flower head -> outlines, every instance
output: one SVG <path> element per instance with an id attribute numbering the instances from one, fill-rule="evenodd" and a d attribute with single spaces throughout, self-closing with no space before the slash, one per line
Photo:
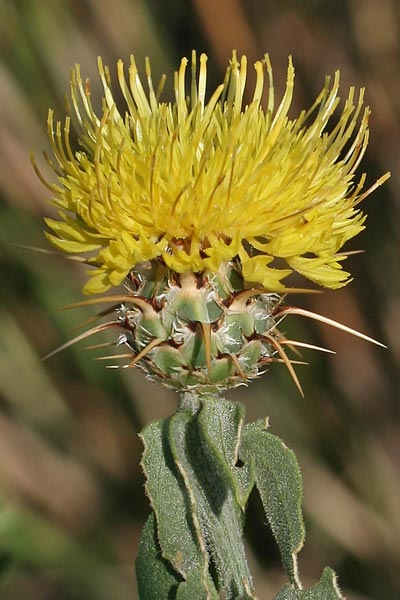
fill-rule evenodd
<path id="1" fill-rule="evenodd" d="M 201 54 L 199 69 L 193 52 L 189 88 L 187 84 L 187 59 L 183 59 L 174 80 L 175 102 L 160 101 L 164 80 L 154 89 L 148 59 L 146 65 L 147 92 L 143 86 L 133 56 L 127 76 L 122 61 L 117 64 L 119 86 L 126 102 L 126 110 L 120 111 L 113 96 L 109 74 L 99 58 L 99 70 L 104 89 L 101 114 L 96 114 L 91 102 L 89 84 L 82 81 L 78 65 L 71 73 L 72 114 L 79 130 L 79 150 L 72 150 L 70 142 L 70 116 L 63 123 L 55 122 L 49 111 L 48 131 L 56 161 L 53 166 L 59 181 L 50 184 L 53 204 L 59 209 L 59 220 L 45 219 L 51 232 L 46 235 L 53 245 L 66 252 L 90 254 L 89 262 L 94 266 L 84 292 L 98 293 L 120 284 L 136 265 L 154 259 L 160 260 L 173 272 L 217 272 L 222 263 L 235 259 L 245 281 L 273 291 L 285 290 L 282 280 L 295 271 L 323 286 L 336 288 L 346 284 L 350 277 L 340 264 L 347 254 L 339 252 L 343 245 L 363 229 L 365 218 L 358 205 L 370 190 L 362 192 L 365 174 L 356 183 L 354 174 L 365 151 L 368 140 L 368 108 L 363 108 L 363 89 L 357 94 L 352 87 L 334 124 L 330 122 L 338 106 L 339 73 L 331 80 L 327 78 L 324 87 L 311 108 L 292 120 L 288 115 L 294 88 L 294 69 L 289 58 L 286 87 L 282 100 L 276 104 L 271 64 L 267 55 L 255 64 L 256 82 L 251 99 L 246 103 L 246 56 L 238 61 L 234 52 L 223 81 L 206 99 L 207 57 Z"/>

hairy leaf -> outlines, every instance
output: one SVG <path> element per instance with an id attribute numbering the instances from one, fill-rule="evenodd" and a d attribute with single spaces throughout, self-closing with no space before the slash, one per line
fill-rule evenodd
<path id="1" fill-rule="evenodd" d="M 139 595 L 141 600 L 175 600 L 178 586 L 181 579 L 174 571 L 170 564 L 162 557 L 157 537 L 155 517 L 152 513 L 147 520 L 143 529 L 135 565 L 136 569 L 137 584 Z"/>
<path id="2" fill-rule="evenodd" d="M 266 431 L 266 422 L 261 420 L 244 427 L 240 452 L 240 456 L 244 462 L 254 464 L 256 486 L 259 492 L 268 521 L 278 544 L 284 566 L 288 573 L 290 581 L 293 585 L 300 587 L 297 563 L 297 555 L 304 543 L 305 532 L 301 509 L 302 495 L 302 484 L 300 471 L 297 461 L 293 452 L 285 446 L 281 439 Z"/>
<path id="3" fill-rule="evenodd" d="M 341 594 L 336 581 L 336 576 L 332 569 L 328 568 L 325 568 L 318 584 L 309 590 L 302 590 L 296 589 L 291 585 L 285 586 L 274 598 L 274 600 L 344 600 L 344 598 Z"/>

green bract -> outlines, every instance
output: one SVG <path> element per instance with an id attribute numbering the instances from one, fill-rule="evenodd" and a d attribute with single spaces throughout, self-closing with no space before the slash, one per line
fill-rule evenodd
<path id="1" fill-rule="evenodd" d="M 132 351 L 132 360 L 127 367 L 137 363 L 147 374 L 150 379 L 160 381 L 169 387 L 188 390 L 192 388 L 203 391 L 221 390 L 239 385 L 257 376 L 268 363 L 274 360 L 276 328 L 274 312 L 279 302 L 279 296 L 262 290 L 246 290 L 239 270 L 232 263 L 224 263 L 216 273 L 206 272 L 197 277 L 192 273 L 177 274 L 172 272 L 160 263 L 154 261 L 143 264 L 131 272 L 129 286 L 134 304 L 124 303 L 119 310 L 119 319 L 124 331 L 118 341 Z"/>

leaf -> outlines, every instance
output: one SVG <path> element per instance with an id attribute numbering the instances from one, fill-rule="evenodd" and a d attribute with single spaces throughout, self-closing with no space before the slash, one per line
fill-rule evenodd
<path id="1" fill-rule="evenodd" d="M 344 598 L 341 594 L 336 581 L 336 576 L 333 570 L 329 568 L 325 568 L 318 584 L 309 590 L 299 590 L 290 585 L 285 586 L 274 598 L 274 600 L 344 600 Z"/>
<path id="2" fill-rule="evenodd" d="M 170 564 L 162 557 L 157 537 L 155 516 L 151 514 L 145 524 L 142 533 L 135 565 L 136 571 L 137 584 L 140 600 L 173 600 L 177 598 L 176 593 L 181 579 L 173 570 Z"/>
<path id="3" fill-rule="evenodd" d="M 245 409 L 242 404 L 230 402 L 221 398 L 215 399 L 211 396 L 203 399 L 203 405 L 198 419 L 202 434 L 209 447 L 214 449 L 214 456 L 221 459 L 221 473 L 225 473 L 229 480 L 228 485 L 233 485 L 236 498 L 240 506 L 244 510 L 255 481 L 254 468 L 253 463 L 237 468 L 238 455 L 241 431 L 243 426 Z"/>
<path id="4" fill-rule="evenodd" d="M 190 503 L 197 534 L 209 551 L 216 572 L 217 588 L 223 590 L 227 600 L 250 599 L 254 597 L 251 591 L 252 583 L 246 560 L 243 539 L 243 511 L 237 500 L 235 486 L 231 469 L 227 462 L 230 456 L 235 456 L 231 453 L 232 429 L 232 420 L 236 419 L 232 410 L 232 403 L 225 403 L 211 397 L 202 397 L 200 412 L 194 415 L 188 410 L 181 410 L 171 418 L 169 432 L 172 453 L 189 493 Z"/>
<path id="5" fill-rule="evenodd" d="M 186 492 L 173 460 L 169 446 L 165 438 L 165 432 L 167 431 L 168 421 L 158 420 L 146 426 L 141 435 L 144 445 L 142 464 L 147 480 L 146 488 L 157 523 L 157 535 L 162 555 L 184 579 L 188 578 L 190 573 L 197 570 L 204 573 L 204 586 L 209 578 L 208 571 L 208 556 L 204 548 L 200 546 L 195 534 Z"/>
<path id="6" fill-rule="evenodd" d="M 187 581 L 183 582 L 179 585 L 178 591 L 176 596 L 176 600 L 219 600 L 220 597 L 214 586 L 213 589 L 205 590 L 202 578 L 198 572 L 194 573 L 191 573 Z"/>
<path id="7" fill-rule="evenodd" d="M 157 537 L 157 530 L 155 516 L 151 514 L 145 524 L 143 530 L 136 560 L 136 572 L 137 584 L 140 600 L 194 600 L 218 600 L 219 596 L 215 588 L 211 592 L 205 588 L 202 573 L 196 571 L 189 574 L 187 581 L 182 581 L 181 577 L 175 573 L 169 562 L 162 557 Z"/>
<path id="8" fill-rule="evenodd" d="M 245 463 L 254 462 L 256 486 L 259 492 L 267 518 L 277 542 L 281 554 L 283 565 L 288 573 L 290 582 L 300 589 L 301 586 L 298 575 L 297 554 L 303 546 L 305 534 L 301 508 L 302 496 L 302 481 L 298 464 L 293 452 L 285 446 L 281 439 L 266 431 L 266 421 L 260 420 L 252 424 L 246 425 L 243 430 L 240 456 Z"/>

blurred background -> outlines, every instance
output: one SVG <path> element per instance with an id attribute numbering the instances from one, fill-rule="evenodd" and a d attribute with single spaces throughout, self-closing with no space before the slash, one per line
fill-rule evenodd
<path id="1" fill-rule="evenodd" d="M 63 305 L 80 300 L 85 270 L 66 259 L 20 249 L 14 243 L 46 248 L 42 219 L 53 211 L 45 201 L 49 194 L 37 179 L 29 162 L 30 149 L 38 157 L 48 147 L 45 130 L 48 107 L 54 107 L 59 119 L 64 115 L 64 94 L 69 89 L 69 68 L 79 61 L 84 75 L 90 75 L 94 98 L 101 98 L 95 59 L 100 53 L 114 75 L 115 61 L 134 52 L 139 65 L 150 55 L 155 80 L 165 71 L 169 76 L 164 98 L 171 97 L 172 72 L 193 48 L 209 54 L 210 89 L 221 80 L 233 47 L 248 56 L 250 65 L 269 51 L 274 69 L 278 98 L 284 89 L 288 53 L 293 55 L 297 80 L 291 116 L 308 107 L 323 85 L 325 75 L 340 68 L 343 98 L 350 85 L 365 86 L 372 111 L 370 144 L 361 170 L 367 171 L 369 185 L 389 169 L 393 178 L 364 202 L 368 228 L 351 245 L 366 252 L 351 257 L 345 266 L 354 274 L 354 281 L 345 289 L 311 297 L 290 298 L 290 302 L 344 322 L 386 343 L 388 351 L 293 315 L 284 322 L 288 336 L 333 348 L 335 357 L 305 351 L 304 355 L 311 365 L 297 368 L 306 396 L 301 399 L 285 368 L 276 364 L 265 377 L 228 395 L 246 403 L 248 420 L 270 415 L 271 429 L 296 451 L 304 477 L 307 541 L 300 555 L 300 570 L 305 588 L 317 582 L 325 564 L 336 569 L 343 592 L 351 600 L 398 600 L 400 596 L 400 408 L 399 397 L 400 321 L 399 239 L 400 225 L 400 6 L 397 0 L 216 0 L 0 0 L 0 263 L 1 269 L 0 368 L 0 598 L 7 600 L 134 600 L 134 560 L 142 525 L 148 513 L 139 461 L 142 447 L 136 435 L 148 421 L 172 414 L 176 401 L 174 394 L 147 382 L 138 370 L 120 371 L 107 369 L 78 345 L 44 362 L 41 357 L 73 336 L 72 329 L 92 311 L 58 312 Z M 251 498 L 247 529 L 249 554 L 259 600 L 269 600 L 286 583 L 271 533 L 259 527 L 263 517 L 257 498 Z"/>

